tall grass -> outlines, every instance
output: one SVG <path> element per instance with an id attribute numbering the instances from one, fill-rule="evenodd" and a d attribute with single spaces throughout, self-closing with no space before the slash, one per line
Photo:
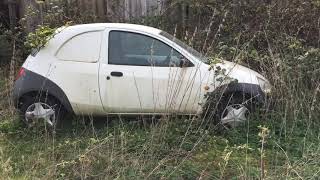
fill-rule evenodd
<path id="1" fill-rule="evenodd" d="M 1 93 L 0 106 L 0 178 L 5 179 L 155 179 L 306 179 L 317 179 L 320 175 L 320 139 L 318 118 L 320 114 L 319 93 L 320 87 L 319 70 L 320 49 L 314 43 L 285 32 L 275 33 L 270 29 L 261 29 L 248 35 L 244 30 L 231 29 L 236 32 L 228 35 L 224 27 L 229 27 L 230 23 L 234 22 L 231 12 L 227 10 L 207 17 L 213 17 L 204 25 L 192 27 L 189 31 L 194 33 L 182 33 L 185 40 L 215 59 L 227 59 L 251 67 L 264 74 L 273 84 L 273 92 L 267 103 L 265 111 L 254 114 L 247 123 L 236 129 L 221 133 L 217 132 L 201 118 L 189 117 L 164 116 L 160 118 L 138 117 L 129 118 L 120 116 L 111 116 L 99 119 L 80 117 L 67 119 L 72 122 L 72 126 L 54 136 L 50 135 L 43 131 L 26 129 L 22 127 L 16 115 L 12 115 L 13 109 L 9 106 L 10 92 L 14 71 L 13 65 L 19 57 L 13 56 L 11 63 L 11 68 L 1 67 L 0 86 Z M 270 13 L 268 19 L 273 19 L 276 15 Z M 172 96 L 176 95 L 177 89 L 172 89 Z M 177 33 L 177 28 L 167 29 Z M 220 17 L 221 21 L 216 22 Z"/>

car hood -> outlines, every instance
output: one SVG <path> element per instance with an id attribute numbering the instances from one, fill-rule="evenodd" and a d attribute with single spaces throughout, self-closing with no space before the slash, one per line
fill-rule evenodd
<path id="1" fill-rule="evenodd" d="M 224 60 L 220 63 L 219 63 L 214 66 L 220 66 L 221 68 L 226 70 L 226 72 L 225 74 L 229 77 L 233 79 L 235 79 L 240 83 L 259 84 L 257 77 L 264 79 L 265 79 L 262 75 L 255 71 L 239 64 Z"/>

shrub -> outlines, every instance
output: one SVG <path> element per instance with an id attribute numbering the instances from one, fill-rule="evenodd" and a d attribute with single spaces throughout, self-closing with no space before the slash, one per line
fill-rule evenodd
<path id="1" fill-rule="evenodd" d="M 7 36 L 3 34 L 0 34 L 0 48 L 1 46 L 0 51 L 0 66 L 1 64 L 5 64 L 9 62 L 10 62 L 11 56 L 11 46 L 9 41 L 8 40 Z"/>

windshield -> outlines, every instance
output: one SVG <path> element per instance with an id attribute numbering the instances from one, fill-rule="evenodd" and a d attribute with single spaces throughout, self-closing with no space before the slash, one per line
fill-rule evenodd
<path id="1" fill-rule="evenodd" d="M 168 33 L 164 31 L 161 31 L 160 35 L 161 35 L 176 43 L 177 44 L 181 47 L 186 50 L 198 59 L 202 61 L 203 62 L 207 63 L 208 60 L 207 59 L 204 55 L 199 52 L 185 43 Z"/>

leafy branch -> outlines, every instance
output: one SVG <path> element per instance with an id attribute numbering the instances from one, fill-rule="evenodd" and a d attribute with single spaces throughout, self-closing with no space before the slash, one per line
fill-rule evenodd
<path id="1" fill-rule="evenodd" d="M 29 33 L 26 39 L 25 46 L 29 49 L 40 49 L 46 46 L 49 40 L 53 38 L 55 34 L 56 30 L 56 28 L 51 28 L 48 26 L 41 26 L 34 31 L 36 32 Z"/>

